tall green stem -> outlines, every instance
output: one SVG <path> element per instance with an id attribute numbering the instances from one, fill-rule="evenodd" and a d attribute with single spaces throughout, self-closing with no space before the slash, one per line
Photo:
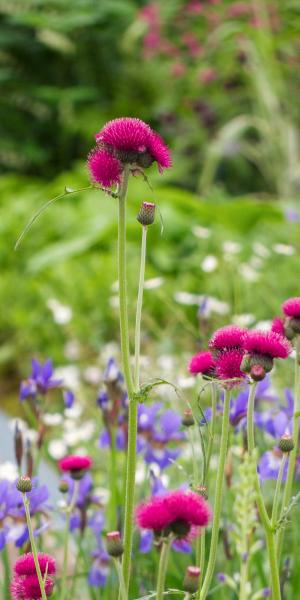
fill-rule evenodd
<path id="1" fill-rule="evenodd" d="M 1 552 L 1 556 L 3 567 L 4 578 L 3 585 L 4 596 L 4 600 L 8 600 L 11 598 L 10 591 L 9 586 L 10 588 L 10 564 L 7 546 L 4 546 L 4 547 Z"/>
<path id="2" fill-rule="evenodd" d="M 118 576 L 119 582 L 120 595 L 122 600 L 128 600 L 128 596 L 123 575 L 122 566 L 120 561 L 117 557 L 114 561 L 116 568 Z"/>
<path id="3" fill-rule="evenodd" d="M 139 389 L 139 375 L 140 353 L 140 347 L 141 317 L 142 311 L 143 295 L 145 272 L 146 251 L 147 235 L 147 226 L 142 226 L 142 235 L 141 250 L 140 267 L 139 282 L 137 302 L 136 311 L 135 334 L 135 350 L 134 373 L 134 385 L 137 390 Z"/>
<path id="4" fill-rule="evenodd" d="M 172 539 L 170 537 L 165 541 L 164 541 L 161 548 L 159 565 L 157 581 L 156 596 L 156 600 L 163 600 L 165 582 L 167 567 L 169 552 Z"/>
<path id="5" fill-rule="evenodd" d="M 47 600 L 43 578 L 40 567 L 38 559 L 38 555 L 35 543 L 32 525 L 30 513 L 30 504 L 26 493 L 23 493 L 22 495 L 25 511 L 27 524 L 31 546 L 32 553 L 33 555 L 36 572 L 40 588 L 42 600 Z"/>
<path id="6" fill-rule="evenodd" d="M 220 519 L 222 500 L 222 491 L 227 450 L 229 433 L 229 421 L 230 399 L 230 391 L 226 389 L 225 393 L 223 419 L 218 466 L 217 472 L 215 494 L 213 514 L 213 519 L 209 557 L 205 576 L 202 588 L 199 596 L 197 597 L 201 600 L 205 600 L 207 596 L 213 575 L 216 561 L 217 548 L 219 536 Z"/>
<path id="7" fill-rule="evenodd" d="M 287 457 L 287 453 L 284 453 L 281 460 L 278 477 L 277 479 L 275 493 L 273 502 L 273 506 L 271 520 L 271 524 L 273 528 L 276 526 L 276 521 L 277 523 L 279 509 L 281 489 L 282 485 L 284 471 L 286 463 Z"/>
<path id="8" fill-rule="evenodd" d="M 300 366 L 298 362 L 300 353 L 300 335 L 296 337 L 295 351 L 296 349 L 294 383 L 294 400 L 293 423 L 293 435 L 294 449 L 290 452 L 289 457 L 288 468 L 283 497 L 283 510 L 288 507 L 291 499 L 294 476 L 295 472 L 296 460 L 298 453 L 299 425 L 300 399 Z M 278 533 L 277 546 L 278 556 L 279 562 L 281 555 L 285 530 L 283 527 Z"/>
<path id="9" fill-rule="evenodd" d="M 66 519 L 64 537 L 64 542 L 63 546 L 64 550 L 63 559 L 63 564 L 61 584 L 61 591 L 60 600 L 65 600 L 67 593 L 67 589 L 66 582 L 67 578 L 68 558 L 68 552 L 69 548 L 68 545 L 69 539 L 70 523 L 71 515 L 76 503 L 79 487 L 79 481 L 74 481 L 74 487 L 72 497 L 70 503 L 67 507 L 66 512 Z"/>
<path id="10" fill-rule="evenodd" d="M 128 325 L 127 298 L 126 257 L 126 197 L 128 184 L 129 172 L 128 167 L 125 167 L 118 195 L 119 201 L 118 224 L 118 267 L 119 289 L 120 333 L 121 343 L 122 363 L 129 403 L 128 406 L 128 438 L 126 472 L 125 501 L 124 532 L 124 551 L 122 563 L 123 574 L 126 590 L 128 590 L 130 575 L 133 529 L 133 519 L 135 484 L 136 456 L 137 424 L 137 402 L 134 392 L 134 388 L 130 364 L 130 354 Z"/>
<path id="11" fill-rule="evenodd" d="M 240 577 L 239 599 L 240 600 L 248 600 L 249 595 L 248 594 L 248 588 L 247 590 L 248 582 L 248 577 L 249 561 L 248 556 L 245 561 L 243 560 L 241 564 Z"/>
<path id="12" fill-rule="evenodd" d="M 248 449 L 249 455 L 253 456 L 255 460 L 255 477 L 254 482 L 256 494 L 256 499 L 262 524 L 265 531 L 270 569 L 272 596 L 272 600 L 281 600 L 281 596 L 279 574 L 278 566 L 276 558 L 275 533 L 268 515 L 265 505 L 258 476 L 257 469 L 255 450 L 254 421 L 254 407 L 257 384 L 256 383 L 251 385 L 248 399 L 247 420 L 247 429 Z"/>

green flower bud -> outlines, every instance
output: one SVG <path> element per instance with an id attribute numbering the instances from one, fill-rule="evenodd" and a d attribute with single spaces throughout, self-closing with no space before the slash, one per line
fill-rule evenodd
<path id="1" fill-rule="evenodd" d="M 18 480 L 16 486 L 19 491 L 23 493 L 30 492 L 32 489 L 32 484 L 31 479 L 27 476 L 21 476 Z"/>

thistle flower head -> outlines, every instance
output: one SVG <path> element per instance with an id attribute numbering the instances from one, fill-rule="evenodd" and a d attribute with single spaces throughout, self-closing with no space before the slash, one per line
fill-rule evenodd
<path id="1" fill-rule="evenodd" d="M 97 147 L 89 153 L 87 164 L 90 174 L 92 182 L 97 184 L 97 183 L 106 188 L 108 188 L 120 182 L 121 170 L 121 166 L 119 160 L 105 150 Z"/>
<path id="2" fill-rule="evenodd" d="M 243 354 L 241 350 L 237 349 L 232 349 L 221 353 L 218 357 L 216 363 L 216 373 L 219 379 L 224 381 L 225 386 L 230 388 L 236 385 L 239 385 L 241 379 L 245 378 L 245 373 L 241 371 L 241 365 Z"/>
<path id="3" fill-rule="evenodd" d="M 282 305 L 282 310 L 285 316 L 295 318 L 300 318 L 300 297 L 292 297 L 284 302 Z"/>
<path id="4" fill-rule="evenodd" d="M 204 498 L 192 492 L 173 491 L 161 496 L 157 495 L 142 503 L 136 508 L 136 519 L 140 528 L 149 529 L 159 532 L 170 528 L 174 533 L 180 537 L 188 534 L 192 526 L 204 527 L 208 524 L 211 514 L 210 509 Z"/>
<path id="5" fill-rule="evenodd" d="M 12 581 L 10 586 L 11 596 L 14 600 L 41 600 L 42 595 L 37 575 L 29 575 L 25 577 L 19 576 L 15 576 Z M 54 584 L 51 578 L 46 578 L 44 585 L 46 596 L 49 597 L 52 595 Z"/>
<path id="6" fill-rule="evenodd" d="M 285 336 L 284 322 L 283 321 L 280 317 L 275 317 L 272 322 L 271 331 L 275 333 L 282 335 L 280 336 Z"/>
<path id="7" fill-rule="evenodd" d="M 215 351 L 225 351 L 233 349 L 237 349 L 242 348 L 243 340 L 246 330 L 237 326 L 233 325 L 229 325 L 221 328 L 216 331 L 213 335 L 209 343 L 210 348 Z"/>
<path id="8" fill-rule="evenodd" d="M 162 138 L 140 119 L 127 117 L 123 117 L 109 121 L 95 137 L 98 145 L 91 153 L 88 160 L 88 165 L 91 175 L 92 181 L 99 183 L 108 187 L 119 182 L 120 176 L 125 164 L 129 164 L 138 168 L 148 168 L 153 162 L 157 162 L 160 173 L 165 169 L 171 167 L 171 159 L 169 150 Z"/>
<path id="9" fill-rule="evenodd" d="M 211 352 L 207 351 L 203 351 L 193 356 L 189 364 L 188 369 L 189 367 L 189 372 L 196 375 L 200 373 L 204 375 L 212 375 L 214 370 L 215 365 L 215 361 Z"/>
<path id="10" fill-rule="evenodd" d="M 270 358 L 279 358 L 286 359 L 292 349 L 287 339 L 278 333 L 271 331 L 265 331 L 253 330 L 247 332 L 244 336 L 244 348 L 250 355 L 253 354 L 266 356 Z"/>
<path id="11" fill-rule="evenodd" d="M 81 475 L 88 469 L 92 466 L 92 459 L 88 456 L 70 455 L 60 460 L 59 465 L 61 471 L 65 472 L 69 472 L 74 477 Z"/>
<path id="12" fill-rule="evenodd" d="M 27 553 L 20 556 L 16 561 L 14 567 L 14 573 L 19 576 L 34 575 L 36 572 L 33 554 L 31 553 Z M 54 575 L 56 571 L 56 566 L 55 559 L 50 555 L 43 553 L 38 553 L 38 560 L 42 575 L 44 575 L 47 570 L 48 575 Z"/>

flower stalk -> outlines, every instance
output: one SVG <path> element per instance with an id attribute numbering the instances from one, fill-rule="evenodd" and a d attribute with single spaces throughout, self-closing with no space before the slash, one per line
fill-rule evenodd
<path id="1" fill-rule="evenodd" d="M 133 529 L 133 519 L 135 484 L 136 456 L 137 428 L 138 406 L 135 396 L 135 392 L 130 364 L 130 352 L 128 323 L 127 300 L 126 257 L 126 199 L 129 175 L 129 168 L 127 165 L 124 169 L 121 183 L 119 187 L 118 236 L 118 261 L 120 328 L 121 348 L 123 369 L 128 396 L 128 438 L 126 472 L 125 498 L 124 533 L 124 551 L 122 563 L 122 568 L 126 591 L 128 590 L 130 575 Z"/>
<path id="2" fill-rule="evenodd" d="M 136 390 L 138 390 L 140 386 L 139 376 L 140 354 L 141 321 L 142 310 L 143 296 L 145 273 L 146 252 L 147 238 L 147 234 L 148 226 L 142 226 L 142 234 L 141 249 L 140 266 L 139 283 L 137 301 L 136 311 L 135 334 L 135 348 L 134 371 L 134 385 Z"/>
<path id="3" fill-rule="evenodd" d="M 260 516 L 266 537 L 267 548 L 269 561 L 272 596 L 272 600 L 281 600 L 281 595 L 279 575 L 276 552 L 275 537 L 275 532 L 265 506 L 257 471 L 257 460 L 255 454 L 254 420 L 254 407 L 257 383 L 253 383 L 250 388 L 248 401 L 247 420 L 247 429 L 248 449 L 249 455 L 253 456 L 255 461 L 255 477 L 254 482 L 256 494 L 256 499 Z"/>
<path id="4" fill-rule="evenodd" d="M 216 482 L 215 496 L 213 512 L 213 523 L 212 528 L 210 549 L 208 562 L 205 576 L 201 590 L 197 597 L 200 600 L 205 600 L 207 596 L 213 575 L 216 561 L 217 548 L 219 536 L 221 507 L 222 503 L 222 491 L 228 442 L 229 432 L 229 422 L 230 400 L 231 395 L 230 390 L 225 390 L 224 408 L 220 446 L 219 458 Z"/>
<path id="5" fill-rule="evenodd" d="M 22 497 L 25 511 L 26 519 L 31 547 L 32 552 L 37 576 L 40 588 L 42 600 L 47 600 L 47 598 L 45 590 L 45 586 L 38 559 L 38 555 L 37 550 L 35 543 L 30 513 L 30 503 L 26 493 L 22 493 Z"/>
<path id="6" fill-rule="evenodd" d="M 163 600 L 165 582 L 167 567 L 170 548 L 172 541 L 172 536 L 170 536 L 163 541 L 161 548 L 159 564 L 157 581 L 156 594 L 156 600 Z"/>
<path id="7" fill-rule="evenodd" d="M 294 400 L 293 423 L 293 437 L 294 447 L 289 456 L 288 467 L 284 491 L 283 495 L 282 512 L 289 506 L 291 500 L 293 483 L 295 474 L 296 460 L 298 452 L 299 428 L 300 402 L 300 367 L 299 363 L 300 349 L 300 335 L 298 335 L 296 339 L 295 348 L 296 351 L 294 377 Z M 281 556 L 285 529 L 282 527 L 278 533 L 277 542 L 277 549 L 279 562 Z"/>

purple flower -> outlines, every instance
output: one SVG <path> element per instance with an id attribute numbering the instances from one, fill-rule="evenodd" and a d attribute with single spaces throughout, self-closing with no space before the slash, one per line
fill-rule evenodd
<path id="1" fill-rule="evenodd" d="M 109 557 L 107 553 L 102 549 L 97 549 L 92 553 L 93 559 L 93 564 L 89 572 L 88 577 L 88 582 L 90 586 L 95 587 L 104 587 L 109 573 Z"/>
<path id="2" fill-rule="evenodd" d="M 25 515 L 25 511 L 22 498 L 22 494 L 17 490 L 15 482 L 11 482 L 3 479 L 0 483 L 0 549 L 1 551 L 7 542 L 13 541 L 17 547 L 21 547 L 28 539 L 29 535 L 26 523 Z M 39 486 L 36 477 L 32 481 L 33 487 L 32 491 L 27 493 L 30 503 L 30 512 L 31 516 L 38 514 L 43 516 L 49 507 L 46 503 L 49 498 L 49 493 L 46 485 Z M 35 536 L 40 535 L 48 525 L 47 521 L 42 521 L 34 531 Z"/>
<path id="3" fill-rule="evenodd" d="M 269 479 L 273 479 L 277 480 L 278 477 L 281 460 L 282 455 L 278 448 L 274 448 L 273 450 L 267 451 L 262 455 L 258 465 L 258 470 L 261 480 L 264 481 Z M 286 478 L 288 464 L 286 463 L 283 475 L 283 482 Z"/>
<path id="4" fill-rule="evenodd" d="M 74 403 L 75 397 L 73 392 L 69 390 L 65 390 L 63 393 L 64 400 L 64 404 L 65 408 L 69 409 L 72 408 L 72 407 Z"/>
<path id="5" fill-rule="evenodd" d="M 44 364 L 35 359 L 32 359 L 32 371 L 30 377 L 26 380 L 22 380 L 20 387 L 20 400 L 23 401 L 29 398 L 35 399 L 38 394 L 46 395 L 49 389 L 60 387 L 63 382 L 62 380 L 54 379 L 53 376 L 54 371 L 51 359 L 46 360 Z"/>

